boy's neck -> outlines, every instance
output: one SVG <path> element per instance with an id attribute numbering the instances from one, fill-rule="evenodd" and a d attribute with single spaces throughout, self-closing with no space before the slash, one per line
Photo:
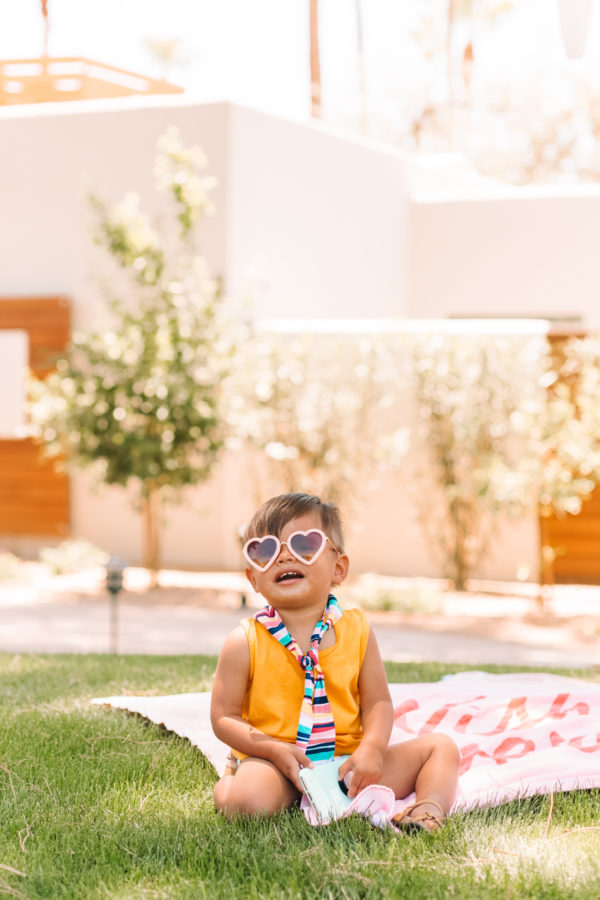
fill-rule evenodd
<path id="1" fill-rule="evenodd" d="M 326 607 L 328 598 L 324 600 L 320 600 L 310 605 L 305 605 L 299 609 L 281 608 L 274 607 L 280 616 L 288 631 L 293 636 L 294 631 L 302 631 L 308 628 L 312 631 L 321 618 Z"/>

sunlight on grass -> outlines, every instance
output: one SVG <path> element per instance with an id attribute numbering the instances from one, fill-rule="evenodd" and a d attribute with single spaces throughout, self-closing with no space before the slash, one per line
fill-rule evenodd
<path id="1" fill-rule="evenodd" d="M 91 697 L 118 693 L 123 684 L 159 695 L 200 689 L 198 684 L 209 683 L 217 660 L 205 657 L 13 656 L 0 654 L 0 693 L 4 701 L 0 715 L 0 864 L 0 893 L 30 900 L 149 900 L 153 898 L 229 900 L 233 897 L 356 900 L 369 897 L 456 898 L 463 900 L 522 900 L 596 900 L 600 893 L 600 831 L 585 831 L 600 821 L 600 790 L 555 795 L 550 821 L 550 798 L 538 797 L 453 816 L 441 832 L 407 837 L 374 828 L 358 817 L 315 830 L 296 809 L 267 820 L 229 822 L 215 814 L 211 793 L 217 776 L 209 763 L 190 743 L 137 716 L 112 712 L 88 704 Z M 457 666 L 395 664 L 394 680 L 435 680 Z"/>
<path id="2" fill-rule="evenodd" d="M 576 824 L 579 819 L 589 822 L 591 809 L 598 806 L 600 794 L 597 790 L 561 795 L 550 818 L 550 797 L 538 798 L 489 810 L 474 811 L 465 815 L 463 838 L 467 851 L 460 864 L 471 869 L 476 878 L 483 880 L 491 877 L 500 883 L 507 876 L 514 883 L 526 883 L 536 878 L 564 892 L 565 897 L 587 886 L 600 878 L 600 830 L 591 825 L 582 826 Z"/>

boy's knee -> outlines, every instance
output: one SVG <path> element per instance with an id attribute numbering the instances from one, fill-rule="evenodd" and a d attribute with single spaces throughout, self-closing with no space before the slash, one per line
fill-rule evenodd
<path id="1" fill-rule="evenodd" d="M 222 813 L 229 819 L 240 817 L 266 816 L 273 815 L 286 805 L 274 797 L 263 794 L 259 794 L 245 790 L 242 785 L 236 784 L 233 776 L 226 777 L 215 785 L 214 800 L 217 811 Z"/>
<path id="2" fill-rule="evenodd" d="M 432 750 L 444 755 L 450 761 L 454 761 L 458 764 L 460 760 L 460 752 L 455 742 L 447 735 L 440 733 L 430 734 L 432 742 Z"/>
<path id="3" fill-rule="evenodd" d="M 232 776 L 228 776 L 226 775 L 219 780 L 215 786 L 213 793 L 213 797 L 216 810 L 220 812 L 224 809 L 232 779 Z"/>
<path id="4" fill-rule="evenodd" d="M 219 810 L 230 820 L 240 817 L 273 816 L 281 807 L 276 808 L 269 804 L 256 798 L 250 797 L 237 798 L 228 796 L 226 802 Z"/>

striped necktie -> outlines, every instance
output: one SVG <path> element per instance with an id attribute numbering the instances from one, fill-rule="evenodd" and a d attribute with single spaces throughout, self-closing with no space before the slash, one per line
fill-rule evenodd
<path id="1" fill-rule="evenodd" d="M 255 613 L 255 617 L 279 643 L 291 652 L 305 673 L 304 690 L 296 739 L 296 743 L 311 760 L 333 759 L 335 748 L 335 728 L 331 707 L 326 693 L 324 676 L 319 659 L 319 646 L 323 636 L 331 626 L 340 619 L 343 612 L 335 597 L 330 594 L 322 617 L 316 625 L 310 640 L 310 647 L 307 653 L 303 654 L 296 641 L 292 638 L 278 613 L 270 605 Z"/>

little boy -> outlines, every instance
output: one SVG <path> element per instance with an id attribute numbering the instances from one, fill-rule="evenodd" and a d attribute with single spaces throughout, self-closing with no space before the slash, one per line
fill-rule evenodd
<path id="1" fill-rule="evenodd" d="M 246 574 L 255 591 L 263 595 L 268 606 L 245 621 L 228 636 L 221 651 L 212 694 L 211 720 L 216 736 L 230 746 L 240 765 L 217 782 L 214 794 L 216 808 L 229 817 L 237 815 L 271 814 L 296 802 L 301 792 L 298 771 L 320 760 L 350 754 L 337 773 L 348 782 L 350 798 L 371 784 L 387 785 L 399 799 L 416 790 L 416 803 L 401 815 L 400 827 L 433 829 L 443 822 L 456 793 L 459 753 L 453 741 L 445 735 L 432 733 L 396 745 L 388 746 L 393 722 L 393 707 L 377 643 L 361 610 L 342 610 L 331 591 L 347 578 L 348 565 L 338 507 L 309 494 L 289 493 L 270 499 L 257 511 L 248 526 L 244 553 L 247 563 Z"/>

